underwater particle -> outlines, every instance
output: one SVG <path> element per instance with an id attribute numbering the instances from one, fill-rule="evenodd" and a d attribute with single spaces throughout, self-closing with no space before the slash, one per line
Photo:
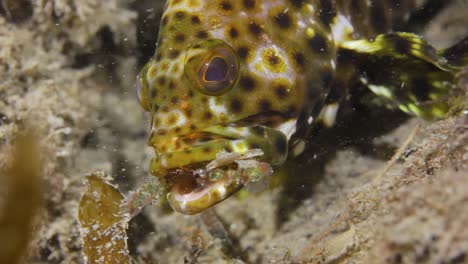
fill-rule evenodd
<path id="1" fill-rule="evenodd" d="M 0 11 L 5 14 L 5 15 L 9 21 L 15 22 L 17 23 L 25 21 L 33 15 L 33 8 L 32 4 L 30 0 L 1 0 L 0 3 Z"/>
<path id="2" fill-rule="evenodd" d="M 124 217 L 120 212 L 121 204 L 124 198 L 122 194 L 113 186 L 108 182 L 103 179 L 104 173 L 97 172 L 87 177 L 87 189 L 80 202 L 78 214 L 83 242 L 83 253 L 86 263 L 113 263 L 117 264 L 124 263 L 129 263 L 129 255 L 126 232 L 127 222 Z"/>

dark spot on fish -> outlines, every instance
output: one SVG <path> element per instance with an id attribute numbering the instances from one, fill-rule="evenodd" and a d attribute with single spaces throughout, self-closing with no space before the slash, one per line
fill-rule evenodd
<path id="1" fill-rule="evenodd" d="M 295 52 L 293 55 L 294 62 L 298 68 L 303 69 L 305 65 L 305 59 L 304 55 L 300 52 Z"/>
<path id="2" fill-rule="evenodd" d="M 221 9 L 225 11 L 231 11 L 233 8 L 232 4 L 228 1 L 223 1 L 220 5 Z"/>
<path id="3" fill-rule="evenodd" d="M 254 0 L 243 0 L 243 6 L 247 9 L 253 9 L 255 7 L 256 1 Z"/>
<path id="4" fill-rule="evenodd" d="M 201 23 L 200 17 L 196 15 L 193 15 L 191 18 L 191 20 L 192 24 L 197 25 Z"/>
<path id="5" fill-rule="evenodd" d="M 235 113 L 240 113 L 242 110 L 243 106 L 242 102 L 238 99 L 233 99 L 230 104 L 231 111 Z"/>
<path id="6" fill-rule="evenodd" d="M 185 17 L 185 12 L 181 11 L 177 11 L 175 14 L 175 18 L 178 20 L 183 20 Z"/>
<path id="7" fill-rule="evenodd" d="M 208 38 L 208 33 L 206 31 L 200 30 L 202 31 L 198 31 L 197 34 L 197 38 L 204 39 Z"/>
<path id="8" fill-rule="evenodd" d="M 150 90 L 151 96 L 152 98 L 156 98 L 158 94 L 158 93 L 157 89 L 152 89 Z"/>
<path id="9" fill-rule="evenodd" d="M 320 34 L 316 33 L 312 38 L 308 39 L 308 46 L 316 53 L 326 53 L 328 50 L 327 42 L 325 38 Z"/>
<path id="10" fill-rule="evenodd" d="M 244 91 L 251 91 L 255 89 L 256 83 L 254 78 L 250 76 L 243 76 L 239 81 L 239 83 L 241 87 Z"/>
<path id="11" fill-rule="evenodd" d="M 238 37 L 239 34 L 236 28 L 232 27 L 229 32 L 230 35 L 233 39 Z"/>
<path id="12" fill-rule="evenodd" d="M 287 12 L 286 11 L 282 11 L 274 17 L 274 20 L 279 27 L 283 29 L 287 29 L 290 28 L 291 24 L 291 18 Z"/>
<path id="13" fill-rule="evenodd" d="M 251 21 L 250 23 L 249 21 L 248 29 L 250 33 L 256 37 L 260 37 L 263 31 L 261 26 L 255 22 Z"/>
<path id="14" fill-rule="evenodd" d="M 208 146 L 206 146 L 202 148 L 202 151 L 205 153 L 209 153 L 213 150 Z"/>
<path id="15" fill-rule="evenodd" d="M 170 125 L 174 125 L 176 123 L 177 119 L 177 117 L 173 115 L 172 116 L 171 114 L 167 120 L 168 124 Z"/>
<path id="16" fill-rule="evenodd" d="M 185 40 L 185 35 L 181 33 L 177 34 L 176 34 L 174 38 L 175 41 L 179 43 L 184 42 Z"/>
<path id="17" fill-rule="evenodd" d="M 173 59 L 178 57 L 180 53 L 180 51 L 175 49 L 173 51 L 172 49 L 169 53 L 169 58 Z"/>
<path id="18" fill-rule="evenodd" d="M 157 52 L 159 53 L 156 53 L 155 58 L 156 61 L 161 61 L 163 57 L 161 52 Z"/>
<path id="19" fill-rule="evenodd" d="M 166 78 L 163 76 L 159 76 L 161 77 L 158 77 L 157 81 L 160 86 L 164 86 L 166 82 Z"/>
<path id="20" fill-rule="evenodd" d="M 305 4 L 306 0 L 289 0 L 290 3 L 294 6 L 298 8 L 300 8 Z"/>
<path id="21" fill-rule="evenodd" d="M 163 17 L 161 23 L 162 27 L 163 26 L 167 25 L 169 19 L 167 15 Z"/>
<path id="22" fill-rule="evenodd" d="M 191 108 L 186 108 L 188 109 L 184 109 L 184 112 L 186 116 L 190 118 L 191 116 L 192 118 L 192 112 Z"/>
<path id="23" fill-rule="evenodd" d="M 282 59 L 278 56 L 274 54 L 269 54 L 269 56 L 267 58 L 268 62 L 271 66 L 275 66 L 279 64 L 281 60 Z"/>
<path id="24" fill-rule="evenodd" d="M 283 84 L 279 84 L 274 87 L 274 88 L 276 96 L 280 99 L 284 99 L 288 97 L 289 94 L 287 86 Z"/>
<path id="25" fill-rule="evenodd" d="M 175 85 L 176 86 L 174 81 L 172 79 L 169 84 L 169 89 L 171 90 L 175 89 Z"/>
<path id="26" fill-rule="evenodd" d="M 237 51 L 238 56 L 242 59 L 246 59 L 248 56 L 249 52 L 249 48 L 247 47 L 239 47 Z"/>
<path id="27" fill-rule="evenodd" d="M 409 55 L 410 54 L 411 46 L 411 42 L 408 40 L 404 38 L 394 35 L 394 43 L 395 51 L 401 54 Z"/>
<path id="28" fill-rule="evenodd" d="M 203 118 L 206 120 L 208 120 L 212 119 L 213 115 L 211 112 L 208 111 L 203 114 Z"/>
<path id="29" fill-rule="evenodd" d="M 260 111 L 262 112 L 266 112 L 270 111 L 271 107 L 271 102 L 269 100 L 265 99 L 261 99 L 258 104 L 259 108 Z"/>

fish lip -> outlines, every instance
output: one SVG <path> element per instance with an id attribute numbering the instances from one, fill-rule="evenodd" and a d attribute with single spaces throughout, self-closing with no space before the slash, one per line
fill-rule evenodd
<path id="1" fill-rule="evenodd" d="M 174 210 L 184 214 L 192 215 L 200 212 L 226 199 L 250 182 L 256 182 L 266 177 L 271 176 L 273 172 L 272 168 L 268 163 L 262 162 L 254 162 L 254 166 L 239 166 L 234 169 L 231 167 L 221 167 L 216 170 L 222 170 L 222 176 L 216 180 L 211 180 L 206 174 L 197 185 L 193 185 L 191 189 L 184 189 L 183 181 L 174 183 L 171 187 L 167 195 L 167 199 L 169 203 Z M 192 172 L 192 175 L 185 175 L 185 179 L 193 179 L 200 176 L 194 176 Z"/>

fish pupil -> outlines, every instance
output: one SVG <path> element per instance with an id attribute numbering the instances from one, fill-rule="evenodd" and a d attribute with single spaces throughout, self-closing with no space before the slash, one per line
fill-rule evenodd
<path id="1" fill-rule="evenodd" d="M 229 69 L 227 62 L 223 59 L 219 57 L 215 57 L 209 64 L 209 65 L 205 73 L 205 80 L 208 81 L 218 82 L 223 81 L 225 80 L 228 72 L 228 67 Z"/>

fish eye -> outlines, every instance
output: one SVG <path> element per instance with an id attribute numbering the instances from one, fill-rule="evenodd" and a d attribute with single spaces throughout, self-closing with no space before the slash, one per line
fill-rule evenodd
<path id="1" fill-rule="evenodd" d="M 193 48 L 194 54 L 197 54 L 188 59 L 185 66 L 185 73 L 190 82 L 201 92 L 208 95 L 220 95 L 228 91 L 233 87 L 238 75 L 238 60 L 232 48 L 221 40 L 212 40 L 202 45 L 197 45 L 197 48 Z"/>
<path id="2" fill-rule="evenodd" d="M 222 58 L 218 57 L 214 57 L 207 65 L 206 70 L 203 75 L 204 81 L 209 82 L 221 82 L 225 80 L 228 76 L 229 67 L 226 61 Z"/>
<path id="3" fill-rule="evenodd" d="M 216 95 L 225 92 L 231 88 L 237 76 L 237 66 L 233 60 L 229 61 L 230 58 L 226 58 L 215 56 L 206 63 L 201 66 L 199 74 L 200 84 L 203 86 L 201 90 L 205 93 L 211 95 Z"/>

